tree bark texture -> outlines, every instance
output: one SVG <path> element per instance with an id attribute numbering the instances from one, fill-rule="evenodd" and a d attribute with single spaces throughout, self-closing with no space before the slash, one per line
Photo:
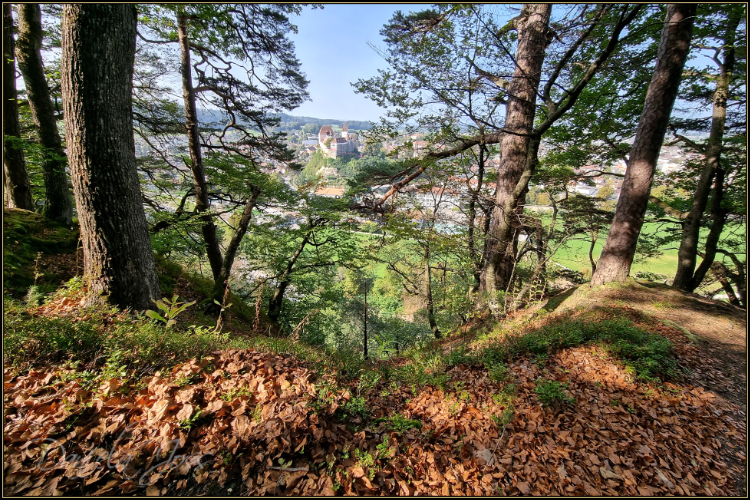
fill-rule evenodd
<path id="1" fill-rule="evenodd" d="M 68 154 L 81 232 L 84 255 L 84 278 L 89 287 L 89 304 L 99 303 L 103 294 L 114 305 L 142 310 L 153 306 L 152 301 L 160 296 L 159 284 L 153 257 L 136 168 L 132 118 L 132 83 L 135 49 L 136 25 L 136 7 L 132 4 L 66 4 L 63 9 L 61 82 Z"/>
<path id="2" fill-rule="evenodd" d="M 18 37 L 15 54 L 24 79 L 29 105 L 41 145 L 46 150 L 43 163 L 45 190 L 45 200 L 44 213 L 47 218 L 65 225 L 70 225 L 73 214 L 73 203 L 68 183 L 65 155 L 58 132 L 52 101 L 44 72 L 41 54 L 42 36 L 41 10 L 39 4 L 18 4 Z"/>
<path id="3" fill-rule="evenodd" d="M 629 163 L 611 227 L 591 284 L 598 285 L 615 281 L 625 281 L 629 275 L 639 235 L 644 219 L 655 169 L 674 103 L 676 98 L 685 61 L 689 52 L 693 21 L 696 10 L 696 4 L 669 4 L 653 76 L 649 86 L 633 145 L 630 154 Z"/>
<path id="4" fill-rule="evenodd" d="M 208 192 L 201 152 L 195 93 L 192 82 L 190 50 L 187 29 L 187 15 L 181 9 L 178 15 L 178 37 L 181 53 L 181 71 L 188 140 L 188 145 L 191 161 L 190 167 L 193 176 L 197 211 L 205 214 L 200 217 L 203 222 L 202 232 L 211 269 L 215 281 L 220 279 L 223 261 L 216 228 L 211 215 L 207 213 L 209 206 Z"/>
<path id="5" fill-rule="evenodd" d="M 518 20 L 518 45 L 516 53 L 516 65 L 510 86 L 506 110 L 505 133 L 501 142 L 501 163 L 497 170 L 498 177 L 495 203 L 490 230 L 487 236 L 489 240 L 480 286 L 481 291 L 493 293 L 506 288 L 513 270 L 513 261 L 517 244 L 517 233 L 509 229 L 520 225 L 518 215 L 522 198 L 515 193 L 519 181 L 526 166 L 530 137 L 533 131 L 536 102 L 547 42 L 547 33 L 551 10 L 551 4 L 525 4 Z"/>
<path id="6" fill-rule="evenodd" d="M 724 38 L 723 52 L 724 60 L 720 67 L 720 72 L 713 97 L 712 121 L 710 134 L 706 149 L 705 162 L 694 195 L 692 206 L 683 224 L 682 236 L 678 253 L 678 266 L 673 283 L 674 287 L 687 292 L 693 292 L 699 285 L 705 275 L 705 269 L 702 276 L 694 276 L 699 240 L 699 235 L 703 214 L 706 209 L 712 182 L 719 167 L 727 112 L 727 103 L 729 88 L 735 64 L 735 51 L 734 47 L 737 29 L 740 21 L 739 15 L 728 20 Z M 713 262 L 714 255 L 710 255 L 706 268 Z"/>
<path id="7" fill-rule="evenodd" d="M 8 136 L 20 138 L 20 130 L 18 114 L 14 47 L 14 29 L 12 15 L 11 4 L 3 3 L 3 10 L 3 120 L 4 142 L 4 183 L 5 197 L 9 208 L 18 208 L 30 211 L 34 209 L 29 179 L 22 150 L 14 145 L 12 140 L 8 140 Z"/>

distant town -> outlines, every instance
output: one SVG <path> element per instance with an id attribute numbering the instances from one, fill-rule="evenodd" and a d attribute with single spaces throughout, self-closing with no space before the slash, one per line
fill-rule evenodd
<path id="1" fill-rule="evenodd" d="M 457 173 L 438 186 L 417 182 L 402 189 L 400 195 L 405 201 L 405 208 L 413 213 L 413 219 L 419 221 L 425 207 L 448 227 L 463 224 L 466 220 L 465 208 L 470 189 L 476 189 L 478 165 L 469 166 L 463 173 Z M 318 152 L 323 159 L 361 159 L 365 157 L 366 142 L 361 130 L 350 130 L 346 122 L 341 125 L 309 123 L 298 124 L 299 128 L 285 129 L 288 148 L 295 152 L 298 164 L 308 164 Z M 615 203 L 619 196 L 626 167 L 624 160 L 608 166 L 590 164 L 580 167 L 576 172 L 588 180 L 571 181 L 567 187 L 569 192 L 594 197 L 598 196 Z M 423 156 L 430 148 L 423 133 L 412 133 L 379 143 L 377 151 L 369 150 L 368 155 L 397 159 Z M 324 164 L 313 173 L 321 180 L 313 193 L 320 197 L 341 198 L 346 194 L 346 183 L 339 169 Z M 189 169 L 178 158 L 186 153 L 187 144 L 184 135 L 175 135 L 159 145 L 170 162 L 177 166 L 178 173 L 171 178 L 174 183 L 180 183 Z M 689 156 L 680 146 L 663 146 L 656 169 L 663 174 L 669 174 L 680 170 Z M 265 157 L 259 164 L 265 173 L 275 173 L 290 187 L 297 188 L 297 173 L 284 164 Z M 549 203 L 548 197 L 538 194 L 544 191 L 545 185 L 531 185 L 526 205 L 533 209 L 544 210 Z M 136 137 L 136 155 L 142 159 L 154 154 L 154 150 L 141 137 Z M 496 154 L 485 161 L 486 172 L 494 171 L 500 164 L 500 155 Z M 496 186 L 495 182 L 483 182 L 481 193 L 485 198 L 492 198 Z M 382 195 L 390 186 L 375 186 L 371 188 L 372 196 Z M 280 212 L 273 215 L 285 217 L 293 222 L 298 214 Z M 376 217 L 356 217 L 360 222 L 375 221 Z M 444 145 L 435 145 L 432 149 L 439 150 Z M 543 143 L 540 154 L 546 153 Z M 601 175 L 602 171 L 616 175 Z M 234 139 L 229 131 L 227 139 Z"/>

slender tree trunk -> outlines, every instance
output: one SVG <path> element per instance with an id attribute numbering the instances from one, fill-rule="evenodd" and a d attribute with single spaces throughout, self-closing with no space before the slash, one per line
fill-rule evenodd
<path id="1" fill-rule="evenodd" d="M 551 4 L 525 4 L 518 20 L 518 47 L 516 53 L 516 66 L 509 89 L 509 96 L 506 108 L 505 134 L 501 143 L 501 163 L 498 169 L 497 191 L 490 230 L 487 236 L 489 240 L 480 286 L 481 291 L 492 293 L 506 288 L 514 266 L 513 260 L 517 244 L 517 234 L 510 230 L 517 222 L 519 205 L 522 200 L 515 192 L 527 162 L 527 155 L 534 123 L 536 101 L 547 42 L 547 33 L 551 9 Z"/>
<path id="2" fill-rule="evenodd" d="M 256 186 L 251 186 L 251 196 L 246 203 L 245 207 L 237 228 L 226 250 L 223 261 L 221 271 L 218 278 L 215 282 L 213 294 L 213 300 L 220 302 L 222 301 L 226 290 L 236 254 L 242 239 L 245 235 L 251 219 L 253 210 L 260 194 L 260 189 Z M 206 309 L 205 314 L 218 314 L 220 308 L 212 301 Z"/>
<path id="3" fill-rule="evenodd" d="M 472 190 L 470 184 L 468 186 L 471 195 L 469 200 L 468 245 L 469 254 L 472 266 L 472 271 L 474 279 L 474 283 L 470 288 L 470 294 L 469 299 L 472 300 L 472 296 L 478 292 L 480 286 L 482 266 L 482 255 L 476 251 L 476 238 L 475 234 L 476 220 L 476 211 L 479 195 L 483 185 L 484 169 L 485 167 L 484 146 L 480 145 L 479 149 L 478 168 L 477 176 L 478 180 L 476 189 Z"/>
<path id="4" fill-rule="evenodd" d="M 737 270 L 736 274 L 728 271 L 727 274 L 732 280 L 736 287 L 740 302 L 742 307 L 746 307 L 746 279 L 745 264 L 740 261 L 735 254 L 721 250 L 717 250 L 717 254 L 719 252 L 724 254 L 731 259 Z"/>
<path id="5" fill-rule="evenodd" d="M 367 279 L 365 276 L 364 285 L 364 307 L 363 330 L 364 336 L 363 351 L 364 359 L 369 361 L 368 342 L 368 333 L 367 324 L 368 308 L 367 300 L 368 286 Z"/>
<path id="6" fill-rule="evenodd" d="M 517 229 L 520 224 L 512 220 L 509 214 L 519 217 L 514 208 L 522 209 L 520 203 L 527 191 L 528 185 L 538 163 L 538 152 L 541 138 L 537 135 L 532 135 L 526 153 L 526 161 L 520 177 L 517 182 L 515 190 L 509 195 L 501 212 L 505 218 L 503 223 L 499 225 L 499 231 L 496 235 L 498 241 L 509 243 L 501 246 L 505 252 L 499 252 L 489 255 L 485 263 L 484 277 L 488 287 L 484 290 L 493 290 L 496 285 L 496 274 L 489 271 L 510 265 L 503 273 L 508 275 L 504 278 L 506 294 L 510 287 L 516 264 L 518 233 Z M 496 318 L 500 316 L 500 307 L 496 294 L 492 292 L 489 296 L 488 305 L 491 312 Z"/>
<path id="7" fill-rule="evenodd" d="M 700 285 L 713 262 L 716 255 L 719 241 L 729 211 L 721 207 L 723 197 L 725 177 L 724 169 L 718 167 L 716 171 L 714 188 L 712 194 L 712 203 L 711 207 L 712 223 L 706 239 L 705 248 L 703 255 L 703 259 L 692 277 L 687 291 L 692 292 Z"/>
<path id="8" fill-rule="evenodd" d="M 595 260 L 593 254 L 598 236 L 598 231 L 592 229 L 590 232 L 590 245 L 588 253 L 589 258 L 591 266 L 592 273 L 592 277 L 596 273 L 597 265 Z"/>
<path id="9" fill-rule="evenodd" d="M 177 17 L 178 21 L 178 39 L 181 51 L 181 71 L 188 140 L 188 144 L 191 160 L 190 168 L 193 175 L 196 203 L 196 210 L 200 213 L 206 212 L 209 208 L 208 192 L 201 152 L 195 94 L 192 82 L 189 40 L 187 32 L 187 16 L 184 11 L 184 7 L 180 7 Z M 206 213 L 200 217 L 203 221 L 202 232 L 206 246 L 207 256 L 211 267 L 214 281 L 219 281 L 223 262 L 216 227 L 210 214 Z"/>
<path id="10" fill-rule="evenodd" d="M 142 204 L 139 179 L 136 169 L 132 116 L 132 80 L 135 54 L 136 10 L 134 4 L 68 4 L 63 7 L 61 79 L 67 146 L 84 252 L 84 276 L 89 288 L 89 304 L 99 303 L 101 294 L 107 296 L 110 303 L 123 308 L 145 309 L 153 306 L 152 301 L 160 296 L 159 284 L 150 243 L 147 223 Z"/>
<path id="11" fill-rule="evenodd" d="M 723 289 L 727 295 L 730 304 L 740 307 L 743 305 L 738 299 L 733 288 L 727 278 L 730 273 L 724 264 L 718 261 L 714 261 L 711 265 L 710 268 L 722 286 Z"/>
<path id="12" fill-rule="evenodd" d="M 23 152 L 8 136 L 20 139 L 20 129 L 18 115 L 14 47 L 15 43 L 13 33 L 14 29 L 12 15 L 11 4 L 4 2 L 3 7 L 3 103 L 3 121 L 4 143 L 3 159 L 4 165 L 4 184 L 5 196 L 9 208 L 17 208 L 31 211 L 34 209 L 29 180 L 24 158 Z"/>
<path id="13" fill-rule="evenodd" d="M 678 252 L 678 266 L 673 283 L 674 287 L 691 293 L 700 283 L 693 275 L 695 270 L 700 231 L 703 214 L 706 209 L 713 178 L 719 165 L 726 119 L 728 93 L 735 63 L 735 45 L 736 33 L 740 18 L 737 16 L 728 20 L 724 38 L 724 61 L 720 68 L 720 74 L 717 80 L 713 100 L 713 108 L 711 129 L 706 149 L 705 162 L 694 194 L 693 203 L 687 217 L 684 222 L 681 242 Z"/>
<path id="14" fill-rule="evenodd" d="M 428 322 L 435 338 L 440 339 L 442 335 L 437 325 L 434 310 L 433 296 L 432 292 L 431 281 L 430 252 L 429 242 L 425 247 L 424 261 L 425 269 L 424 294 L 425 293 Z"/>
<path id="15" fill-rule="evenodd" d="M 268 317 L 277 325 L 280 316 L 284 294 L 290 283 L 289 278 L 296 263 L 310 239 L 312 235 L 312 228 L 304 236 L 302 241 L 290 259 L 284 271 L 279 278 L 279 283 L 269 304 L 269 310 Z"/>
<path id="16" fill-rule="evenodd" d="M 45 191 L 45 200 L 44 213 L 46 217 L 61 224 L 70 225 L 73 214 L 73 203 L 68 183 L 68 177 L 65 170 L 67 162 L 58 131 L 55 115 L 49 90 L 44 72 L 41 54 L 42 36 L 41 10 L 39 4 L 18 4 L 19 20 L 18 24 L 19 32 L 16 50 L 18 64 L 24 79 L 29 105 L 41 145 L 45 149 L 43 162 Z"/>
<path id="17" fill-rule="evenodd" d="M 655 169 L 673 106 L 677 95 L 683 67 L 689 51 L 692 28 L 696 8 L 696 4 L 669 4 L 664 27 L 662 31 L 656 67 L 649 87 L 633 145 L 630 153 L 629 164 L 622 187 L 613 222 L 591 283 L 597 285 L 615 281 L 627 280 L 634 255 L 638 238 L 644 219 Z"/>

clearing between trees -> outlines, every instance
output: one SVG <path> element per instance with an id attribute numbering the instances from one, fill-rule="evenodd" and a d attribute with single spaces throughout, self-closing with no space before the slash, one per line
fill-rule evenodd
<path id="1" fill-rule="evenodd" d="M 592 288 L 585 284 L 536 304 L 500 322 L 482 321 L 422 348 L 373 364 L 314 349 L 290 338 L 276 338 L 253 334 L 266 319 L 238 301 L 218 333 L 214 320 L 189 307 L 179 316 L 160 311 L 178 322 L 168 327 L 141 314 L 82 307 L 85 290 L 76 276 L 75 231 L 44 225 L 28 212 L 6 211 L 4 225 L 8 248 L 18 247 L 18 260 L 5 263 L 6 291 L 30 276 L 37 289 L 22 301 L 4 295 L 4 493 L 10 495 L 107 494 L 185 495 L 206 494 L 260 495 L 425 494 L 456 495 L 540 494 L 583 495 L 746 495 L 746 318 L 741 309 L 651 283 L 610 284 Z M 211 296 L 211 284 L 157 259 L 161 285 L 188 301 Z M 63 252 L 38 254 L 43 234 L 56 235 Z"/>

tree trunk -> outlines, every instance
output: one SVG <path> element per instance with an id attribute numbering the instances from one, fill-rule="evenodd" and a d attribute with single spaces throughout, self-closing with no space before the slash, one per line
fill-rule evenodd
<path id="1" fill-rule="evenodd" d="M 479 290 L 492 294 L 507 287 L 514 265 L 513 261 L 517 244 L 517 233 L 509 229 L 519 225 L 517 221 L 522 198 L 515 195 L 518 182 L 526 166 L 530 137 L 533 131 L 536 102 L 547 41 L 547 32 L 551 9 L 551 4 L 525 4 L 518 20 L 518 46 L 516 54 L 516 66 L 509 89 L 509 96 L 506 108 L 505 134 L 501 143 L 501 163 L 497 170 L 498 177 L 495 203 L 490 230 L 487 236 L 489 242 Z"/>
<path id="2" fill-rule="evenodd" d="M 424 294 L 425 294 L 428 322 L 435 338 L 440 339 L 442 335 L 437 325 L 434 312 L 434 307 L 431 283 L 430 251 L 429 243 L 425 247 L 424 261 L 425 269 Z"/>
<path id="3" fill-rule="evenodd" d="M 109 303 L 124 308 L 144 309 L 152 307 L 152 300 L 160 297 L 159 284 L 153 257 L 136 168 L 132 118 L 132 80 L 135 54 L 136 8 L 131 4 L 66 4 L 63 9 L 61 79 L 67 146 L 84 252 L 84 277 L 89 289 L 89 304 L 100 303 L 100 295 L 108 295 Z"/>
<path id="4" fill-rule="evenodd" d="M 364 335 L 363 350 L 364 360 L 369 360 L 368 341 L 367 317 L 368 313 L 367 295 L 368 289 L 367 279 L 365 276 L 364 285 L 364 306 L 363 331 Z"/>
<path id="5" fill-rule="evenodd" d="M 483 181 L 485 165 L 485 153 L 484 146 L 480 144 L 479 149 L 477 180 L 477 188 L 473 190 L 467 181 L 467 187 L 470 193 L 468 221 L 468 248 L 474 281 L 470 288 L 469 299 L 472 300 L 472 296 L 479 291 L 481 278 L 482 264 L 482 255 L 476 251 L 476 238 L 475 234 L 476 228 L 476 210 L 480 193 L 483 186 Z"/>
<path id="6" fill-rule="evenodd" d="M 252 211 L 255 206 L 261 190 L 256 186 L 251 186 L 251 196 L 246 203 L 245 207 L 238 226 L 228 246 L 224 256 L 221 271 L 218 278 L 215 281 L 212 299 L 221 303 L 223 299 L 228 286 L 228 282 L 239 245 L 247 230 L 252 216 Z M 212 301 L 203 313 L 213 315 L 220 313 L 220 308 Z"/>
<path id="7" fill-rule="evenodd" d="M 19 4 L 18 40 L 15 52 L 18 60 L 18 64 L 24 79 L 29 105 L 41 145 L 45 149 L 43 163 L 45 190 L 45 198 L 44 213 L 46 217 L 63 225 L 70 225 L 73 214 L 73 203 L 65 170 L 67 162 L 58 132 L 56 120 L 49 90 L 44 72 L 41 54 L 42 36 L 41 10 L 39 4 Z"/>
<path id="8" fill-rule="evenodd" d="M 712 224 L 706 239 L 705 250 L 701 263 L 696 270 L 689 284 L 689 292 L 693 291 L 700 285 L 713 262 L 716 256 L 719 240 L 725 224 L 728 213 L 728 211 L 721 206 L 723 197 L 725 177 L 724 170 L 720 167 L 716 169 L 715 182 L 712 197 L 711 216 L 712 214 Z"/>
<path id="9" fill-rule="evenodd" d="M 206 212 L 209 208 L 208 192 L 201 152 L 195 94 L 192 82 L 189 41 L 187 31 L 187 16 L 182 5 L 177 15 L 178 23 L 178 39 L 181 51 L 181 71 L 188 140 L 188 144 L 191 160 L 190 168 L 193 176 L 196 199 L 196 210 L 200 213 Z M 206 246 L 207 256 L 211 267 L 214 280 L 220 280 L 223 262 L 216 227 L 210 214 L 206 213 L 200 217 L 203 221 L 202 232 Z"/>
<path id="10" fill-rule="evenodd" d="M 9 208 L 18 208 L 30 211 L 34 209 L 28 174 L 26 168 L 23 152 L 8 136 L 20 139 L 20 129 L 18 115 L 14 47 L 14 30 L 11 7 L 10 3 L 3 3 L 3 93 L 4 98 L 3 111 L 4 153 L 4 184 L 5 196 Z"/>
<path id="11" fill-rule="evenodd" d="M 613 222 L 591 283 L 597 285 L 615 281 L 624 281 L 628 277 L 635 252 L 637 241 L 644 219 L 655 169 L 673 106 L 677 95 L 683 67 L 689 51 L 693 21 L 696 10 L 696 4 L 669 4 L 664 27 L 662 31 L 656 67 L 649 87 L 633 145 L 630 154 L 629 163 L 617 205 Z"/>
<path id="12" fill-rule="evenodd" d="M 589 258 L 592 272 L 592 277 L 596 273 L 597 265 L 593 255 L 594 253 L 596 242 L 598 239 L 598 230 L 591 229 L 590 234 L 590 245 L 588 253 Z"/>
<path id="13" fill-rule="evenodd" d="M 711 130 L 706 149 L 705 163 L 698 181 L 691 208 L 683 224 L 682 238 L 678 252 L 678 266 L 673 283 L 674 287 L 684 291 L 692 292 L 700 283 L 693 275 L 695 270 L 700 231 L 703 213 L 706 209 L 713 178 L 719 165 L 726 119 L 728 91 L 734 70 L 735 60 L 735 43 L 737 28 L 741 18 L 737 16 L 729 20 L 724 37 L 724 61 L 720 68 L 720 72 L 713 97 L 713 108 Z M 714 260 L 712 256 L 709 263 Z"/>
<path id="14" fill-rule="evenodd" d="M 290 283 L 289 277 L 291 274 L 294 266 L 299 258 L 312 235 L 312 227 L 306 234 L 295 252 L 290 259 L 284 271 L 279 278 L 279 283 L 269 304 L 269 311 L 268 316 L 274 324 L 278 324 L 278 320 L 280 316 L 284 294 Z"/>
<path id="15" fill-rule="evenodd" d="M 727 279 L 729 272 L 727 268 L 720 261 L 715 261 L 711 264 L 710 268 L 722 286 L 723 289 L 727 295 L 730 303 L 738 307 L 742 307 L 743 304 L 741 304 L 736 295 L 733 288 Z"/>

